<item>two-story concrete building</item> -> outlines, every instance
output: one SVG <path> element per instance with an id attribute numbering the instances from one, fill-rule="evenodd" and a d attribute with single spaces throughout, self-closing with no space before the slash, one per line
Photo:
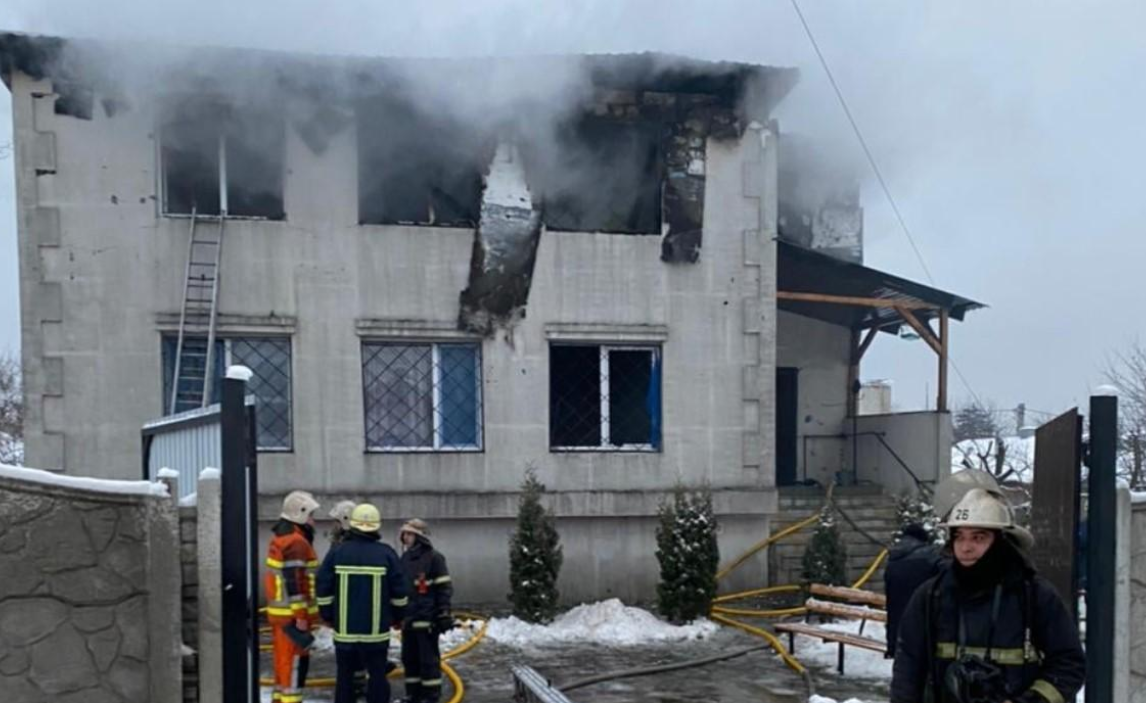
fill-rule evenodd
<path id="1" fill-rule="evenodd" d="M 221 368 L 239 362 L 254 370 L 263 518 L 272 518 L 285 491 L 308 488 L 327 504 L 345 498 L 377 500 L 388 520 L 425 517 L 448 554 L 463 601 L 500 601 L 506 591 L 507 539 L 524 470 L 533 466 L 552 492 L 566 554 L 561 586 L 566 599 L 651 597 L 655 583 L 654 532 L 656 507 L 677 483 L 712 486 L 726 556 L 766 535 L 778 509 L 778 485 L 869 482 L 897 491 L 912 481 L 883 448 L 889 446 L 925 482 L 949 471 L 950 420 L 945 412 L 856 418 L 859 359 L 876 334 L 911 324 L 938 351 L 944 384 L 946 327 L 975 303 L 864 267 L 858 190 L 782 134 L 771 112 L 797 82 L 795 70 L 641 55 L 548 57 L 531 60 L 394 60 L 106 45 L 9 34 L 0 36 L 0 69 L 14 99 L 28 465 L 104 477 L 137 478 L 141 425 L 152 418 L 202 404 Z M 762 562 L 736 575 L 745 584 L 765 578 Z"/>

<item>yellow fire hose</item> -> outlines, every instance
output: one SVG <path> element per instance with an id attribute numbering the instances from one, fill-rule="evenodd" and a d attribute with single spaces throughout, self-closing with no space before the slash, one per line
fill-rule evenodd
<path id="1" fill-rule="evenodd" d="M 453 668 L 445 661 L 460 656 L 475 647 L 484 637 L 489 625 L 489 619 L 479 615 L 458 611 L 457 616 L 465 619 L 482 621 L 482 625 L 477 632 L 465 642 L 443 654 L 441 668 L 443 673 L 450 681 L 454 690 L 454 694 L 446 703 L 459 703 L 464 699 L 465 689 L 463 681 Z M 337 679 L 329 677 L 309 679 L 306 686 L 316 688 L 333 688 Z M 403 676 L 404 670 L 399 667 L 389 673 L 388 678 L 393 679 Z M 274 686 L 274 679 L 265 677 L 260 679 L 260 686 Z M 268 651 L 273 647 L 268 645 L 261 645 L 259 650 Z M 269 632 L 272 628 L 262 627 L 259 632 Z"/>
<path id="2" fill-rule="evenodd" d="M 730 564 L 716 573 L 716 580 L 721 580 L 731 572 L 757 553 L 775 542 L 819 521 L 819 513 L 811 517 L 787 528 L 766 538 L 750 548 Z"/>
<path id="3" fill-rule="evenodd" d="M 733 615 L 744 617 L 765 618 L 801 615 L 807 612 L 805 607 L 799 607 L 765 610 L 734 608 L 718 604 L 762 595 L 798 592 L 802 590 L 801 585 L 789 584 L 749 590 L 723 595 L 714 599 L 710 615 L 711 619 L 721 624 L 736 628 L 767 641 L 788 667 L 803 677 L 811 692 L 812 686 L 810 674 L 805 666 L 789 653 L 778 638 L 772 632 L 727 617 Z M 778 541 L 818 522 L 820 517 L 818 513 L 805 520 L 790 526 L 758 542 L 731 563 L 716 573 L 716 580 L 721 580 L 757 553 Z M 868 568 L 851 588 L 862 588 L 873 576 L 889 553 L 886 548 L 881 550 Z M 831 501 L 830 489 L 827 500 Z"/>

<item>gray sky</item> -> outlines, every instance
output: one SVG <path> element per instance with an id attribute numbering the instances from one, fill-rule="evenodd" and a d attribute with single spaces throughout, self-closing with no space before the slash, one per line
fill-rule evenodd
<path id="1" fill-rule="evenodd" d="M 1146 42 L 1141 41 L 1146 5 L 1139 0 L 1097 2 L 1082 0 L 857 2 L 853 0 L 802 0 L 802 8 L 934 278 L 935 285 L 990 304 L 953 328 L 952 355 L 976 394 L 1010 408 L 1022 401 L 1035 410 L 1058 411 L 1085 400 L 1108 353 L 1146 336 L 1146 176 L 1146 138 L 1141 127 L 1146 106 Z M 386 55 L 466 55 L 659 50 L 704 58 L 799 66 L 803 81 L 781 108 L 781 130 L 814 135 L 855 158 L 861 152 L 788 0 L 699 1 L 623 0 L 445 0 L 433 3 L 329 0 L 317 14 L 313 3 L 294 0 L 141 2 L 137 0 L 9 0 L 0 7 L 0 28 L 68 35 L 141 37 L 175 42 Z M 935 389 L 936 361 L 924 344 L 882 337 L 868 354 L 863 375 L 894 380 L 896 406 L 918 409 Z M 923 282 L 929 282 L 873 177 L 865 188 L 867 264 Z M 0 348 L 19 346 L 12 159 L 0 160 Z M 11 139 L 9 95 L 0 90 L 0 145 Z M 956 401 L 970 394 L 953 371 L 952 394 Z"/>

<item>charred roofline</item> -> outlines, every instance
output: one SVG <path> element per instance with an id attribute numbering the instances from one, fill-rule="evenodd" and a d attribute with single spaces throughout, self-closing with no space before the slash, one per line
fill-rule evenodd
<path id="1" fill-rule="evenodd" d="M 799 70 L 741 63 L 705 61 L 671 54 L 651 53 L 526 56 L 515 58 L 439 59 L 433 58 L 359 57 L 234 48 L 204 47 L 199 51 L 220 57 L 231 55 L 259 56 L 279 70 L 281 77 L 301 78 L 314 69 L 341 70 L 387 86 L 387 70 L 401 65 L 428 66 L 440 64 L 446 71 L 451 64 L 473 65 L 485 61 L 528 61 L 537 59 L 581 61 L 595 87 L 610 89 L 713 95 L 730 106 L 748 98 L 765 111 L 773 109 L 798 82 Z M 82 78 L 69 73 L 60 60 L 66 46 L 71 43 L 93 46 L 113 46 L 111 42 L 83 39 L 74 39 L 0 31 L 0 73 L 10 88 L 12 71 L 19 70 L 37 79 L 48 77 L 73 81 Z"/>

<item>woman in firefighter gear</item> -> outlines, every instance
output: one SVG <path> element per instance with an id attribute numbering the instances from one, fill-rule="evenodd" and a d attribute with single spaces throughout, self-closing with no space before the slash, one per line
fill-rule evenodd
<path id="1" fill-rule="evenodd" d="M 272 629 L 274 680 L 272 699 L 275 703 L 301 703 L 309 665 L 308 650 L 314 639 L 310 632 L 318 616 L 315 594 L 315 572 L 318 566 L 317 556 L 313 548 L 314 530 L 314 514 L 320 505 L 309 492 L 296 491 L 286 495 L 279 520 L 272 528 L 273 537 L 270 543 L 266 563 L 267 569 L 264 583 L 268 619 Z"/>
<path id="2" fill-rule="evenodd" d="M 429 528 L 423 520 L 415 518 L 405 523 L 398 534 L 403 547 L 402 563 L 409 583 L 411 603 L 402 627 L 402 662 L 405 672 L 406 702 L 411 703 L 436 703 L 440 700 L 442 684 L 438 636 L 452 629 L 454 624 L 451 614 L 452 584 L 444 556 L 432 547 Z"/>
<path id="3" fill-rule="evenodd" d="M 378 509 L 370 504 L 360 504 L 353 509 L 349 518 L 350 531 L 343 542 L 331 548 L 319 570 L 317 581 L 318 604 L 323 619 L 332 626 L 337 670 L 335 703 L 354 703 L 355 673 L 365 669 L 368 676 L 366 695 L 368 703 L 389 703 L 390 687 L 386 678 L 390 632 L 402 619 L 408 602 L 406 581 L 398 555 L 390 546 L 380 541 L 381 518 Z"/>
<path id="4" fill-rule="evenodd" d="M 952 510 L 946 525 L 954 558 L 949 568 L 917 588 L 900 622 L 891 689 L 891 703 L 1063 703 L 1073 701 L 1085 678 L 1085 658 L 1073 618 L 1052 585 L 1036 573 L 1026 552 L 1034 543 L 1029 532 L 1015 524 L 1010 509 L 1001 497 L 982 488 L 971 489 Z"/>
<path id="5" fill-rule="evenodd" d="M 330 511 L 329 516 L 335 523 L 328 535 L 329 541 L 332 547 L 344 541 L 350 530 L 350 514 L 356 505 L 355 501 L 345 500 L 337 503 Z"/>

